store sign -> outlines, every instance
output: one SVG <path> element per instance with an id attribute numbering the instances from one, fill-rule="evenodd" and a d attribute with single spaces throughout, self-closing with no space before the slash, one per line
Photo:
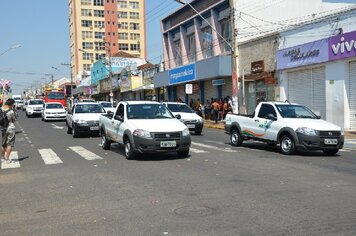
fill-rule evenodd
<path id="1" fill-rule="evenodd" d="M 264 72 L 264 61 L 262 60 L 260 61 L 252 62 L 251 65 L 251 74 L 257 74 L 263 72 Z"/>
<path id="2" fill-rule="evenodd" d="M 303 66 L 319 63 L 328 61 L 328 38 L 320 40 L 305 44 L 277 51 L 277 70 Z"/>
<path id="3" fill-rule="evenodd" d="M 217 80 L 212 80 L 212 84 L 213 86 L 224 85 L 225 84 L 225 80 L 224 79 L 221 79 Z"/>
<path id="4" fill-rule="evenodd" d="M 177 84 L 185 82 L 192 81 L 196 79 L 195 66 L 195 64 L 191 64 L 177 68 L 172 69 L 168 71 L 169 81 L 169 85 Z"/>
<path id="5" fill-rule="evenodd" d="M 356 31 L 351 32 L 340 35 L 334 36 L 330 38 L 329 39 L 329 60 L 336 60 L 345 58 L 354 57 L 356 56 Z"/>

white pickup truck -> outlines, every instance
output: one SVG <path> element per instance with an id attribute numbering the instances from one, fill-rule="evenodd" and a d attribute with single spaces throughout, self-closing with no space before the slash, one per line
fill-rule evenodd
<path id="1" fill-rule="evenodd" d="M 149 153 L 176 152 L 180 157 L 188 157 L 191 141 L 191 137 L 188 128 L 180 121 L 170 111 L 162 104 L 152 101 L 122 101 L 117 105 L 115 113 L 100 116 L 99 120 L 100 132 L 102 139 L 101 145 L 103 149 L 110 149 L 111 143 L 115 142 L 124 145 L 125 155 L 127 159 L 133 159 L 136 153 Z"/>
<path id="2" fill-rule="evenodd" d="M 265 142 L 272 146 L 280 145 L 280 149 L 283 154 L 289 155 L 294 153 L 296 149 L 317 150 L 321 150 L 327 155 L 334 155 L 343 147 L 344 141 L 344 134 L 343 129 L 322 119 L 305 106 L 283 102 L 260 102 L 252 115 L 245 115 L 227 114 L 225 122 L 225 132 L 229 134 L 232 146 L 240 146 L 244 140 L 252 139 Z"/>
<path id="3" fill-rule="evenodd" d="M 68 110 L 67 117 L 66 116 L 67 132 L 68 134 L 72 134 L 73 138 L 75 138 L 84 133 L 99 133 L 99 118 L 101 114 L 105 114 L 105 110 L 100 104 L 92 102 L 79 102 L 73 105 L 72 110 Z"/>

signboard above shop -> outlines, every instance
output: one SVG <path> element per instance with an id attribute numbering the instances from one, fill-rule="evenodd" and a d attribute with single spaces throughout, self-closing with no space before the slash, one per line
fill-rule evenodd
<path id="1" fill-rule="evenodd" d="M 169 85 L 171 85 L 183 83 L 196 80 L 195 65 L 196 64 L 190 64 L 188 65 L 172 69 L 168 71 L 169 81 Z"/>

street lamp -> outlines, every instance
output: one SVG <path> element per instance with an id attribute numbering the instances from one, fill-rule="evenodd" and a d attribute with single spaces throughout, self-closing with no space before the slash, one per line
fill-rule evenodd
<path id="1" fill-rule="evenodd" d="M 7 52 L 13 49 L 15 49 L 21 47 L 21 45 L 19 44 L 18 44 L 11 46 L 11 47 L 4 51 L 5 52 L 0 53 L 0 57 L 1 56 Z"/>
<path id="2" fill-rule="evenodd" d="M 230 47 L 231 51 L 232 73 L 232 83 L 233 87 L 232 91 L 233 93 L 232 97 L 233 103 L 233 110 L 236 114 L 237 113 L 239 112 L 238 99 L 237 95 L 238 91 L 238 83 L 237 81 L 239 69 L 238 71 L 238 63 L 237 59 L 238 55 L 238 48 L 237 41 L 235 38 L 235 28 L 234 5 L 234 0 L 229 0 L 230 3 L 232 15 L 231 23 L 232 25 L 232 33 L 233 45 L 232 45 L 214 28 L 197 10 L 188 2 L 186 2 L 182 0 L 174 0 L 174 1 L 183 5 L 186 5 L 190 7 L 198 16 L 204 20 L 219 37 Z"/>

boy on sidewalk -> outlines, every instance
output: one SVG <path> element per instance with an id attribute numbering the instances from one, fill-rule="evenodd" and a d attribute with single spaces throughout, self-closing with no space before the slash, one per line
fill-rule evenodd
<path id="1" fill-rule="evenodd" d="M 16 117 L 13 108 L 15 103 L 14 99 L 8 99 L 6 102 L 4 107 L 2 108 L 4 113 L 6 114 L 5 118 L 7 119 L 4 126 L 2 128 L 1 126 L 2 132 L 2 145 L 1 156 L 2 162 L 11 163 L 12 161 L 10 157 L 11 152 L 15 142 L 15 138 L 16 130 L 14 123 L 16 119 Z"/>

